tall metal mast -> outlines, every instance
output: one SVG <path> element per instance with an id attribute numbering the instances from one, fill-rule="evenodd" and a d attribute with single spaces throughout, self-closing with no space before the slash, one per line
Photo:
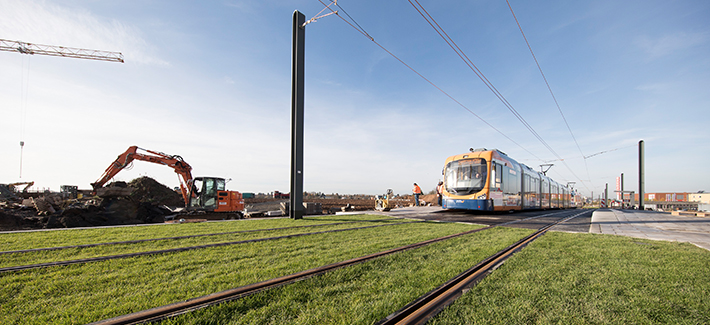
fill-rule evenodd
<path id="1" fill-rule="evenodd" d="M 34 55 L 32 54 L 84 59 L 98 60 L 124 63 L 123 55 L 119 52 L 113 52 L 97 50 L 83 49 L 59 46 L 45 45 L 0 39 L 0 51 L 18 52 L 20 53 Z"/>

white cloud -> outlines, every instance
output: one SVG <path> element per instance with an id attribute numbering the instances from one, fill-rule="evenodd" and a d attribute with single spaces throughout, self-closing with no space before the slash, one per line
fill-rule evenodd
<path id="1" fill-rule="evenodd" d="M 649 55 L 651 60 L 671 55 L 707 42 L 710 35 L 710 33 L 706 32 L 689 33 L 683 32 L 679 32 L 671 34 L 667 34 L 657 37 L 652 37 L 645 35 L 638 38 L 634 43 Z"/>

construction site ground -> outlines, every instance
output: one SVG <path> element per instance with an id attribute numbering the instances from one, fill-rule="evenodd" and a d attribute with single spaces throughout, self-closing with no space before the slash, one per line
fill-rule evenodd
<path id="1" fill-rule="evenodd" d="M 62 193 L 10 193 L 6 191 L 0 193 L 0 231 L 47 229 L 159 223 L 167 222 L 232 219 L 240 217 L 254 218 L 283 216 L 289 210 L 284 208 L 284 204 L 289 204 L 289 199 L 265 198 L 245 198 L 245 209 L 242 214 L 204 214 L 188 215 L 180 214 L 179 209 L 184 206 L 182 195 L 149 177 L 140 177 L 126 184 L 134 189 L 130 196 L 105 199 L 88 195 L 80 195 L 76 198 L 67 196 Z M 360 211 L 373 210 L 375 206 L 375 196 L 351 198 L 341 196 L 336 198 L 304 197 L 303 201 L 310 207 L 317 207 L 317 209 L 309 209 L 307 214 L 331 214 L 344 211 Z M 406 207 L 414 205 L 413 195 L 394 198 L 389 201 L 396 207 Z M 426 205 L 436 201 L 436 195 L 424 195 L 419 198 Z"/>

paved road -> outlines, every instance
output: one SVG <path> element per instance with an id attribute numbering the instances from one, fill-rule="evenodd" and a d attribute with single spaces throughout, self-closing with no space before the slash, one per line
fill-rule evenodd
<path id="1" fill-rule="evenodd" d="M 499 213 L 472 211 L 450 210 L 445 210 L 438 207 L 407 207 L 395 209 L 385 212 L 368 211 L 367 213 L 384 215 L 402 218 L 410 218 L 424 220 L 433 220 L 445 222 L 461 222 L 488 225 L 496 225 L 513 221 L 518 221 L 528 218 L 535 217 L 535 219 L 524 220 L 508 226 L 532 229 L 538 229 L 552 222 L 567 216 L 581 213 L 586 210 L 551 210 L 525 211 L 512 213 L 504 212 Z M 591 220 L 591 212 L 556 226 L 553 230 L 572 232 L 588 232 Z"/>
<path id="2" fill-rule="evenodd" d="M 710 218 L 678 216 L 674 216 L 669 213 L 631 210 L 600 209 L 591 214 L 586 214 L 554 227 L 552 231 L 583 232 L 618 235 L 656 240 L 687 242 L 692 243 L 702 248 L 710 250 Z M 451 222 L 465 222 L 488 225 L 493 225 L 538 216 L 542 217 L 514 224 L 510 226 L 537 229 L 547 224 L 552 217 L 546 219 L 545 214 L 551 215 L 564 212 L 560 210 L 530 211 L 511 213 L 486 213 L 467 211 L 452 211 L 444 210 L 439 207 L 411 207 L 394 209 L 388 212 L 368 212 L 396 217 Z M 581 212 L 584 210 L 571 210 Z"/>
<path id="3" fill-rule="evenodd" d="M 591 222 L 589 232 L 595 233 L 619 235 L 656 240 L 687 242 L 694 244 L 699 247 L 710 250 L 710 218 L 705 217 L 674 216 L 669 213 L 665 213 L 646 211 L 605 209 L 601 209 L 594 212 Z"/>

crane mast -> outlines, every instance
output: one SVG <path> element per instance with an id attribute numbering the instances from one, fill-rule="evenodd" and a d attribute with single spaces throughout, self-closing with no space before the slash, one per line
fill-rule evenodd
<path id="1" fill-rule="evenodd" d="M 33 54 L 42 55 L 86 59 L 125 63 L 121 52 L 115 52 L 77 48 L 58 46 L 46 45 L 1 39 L 0 40 L 0 51 L 17 52 L 24 54 L 35 55 Z"/>

